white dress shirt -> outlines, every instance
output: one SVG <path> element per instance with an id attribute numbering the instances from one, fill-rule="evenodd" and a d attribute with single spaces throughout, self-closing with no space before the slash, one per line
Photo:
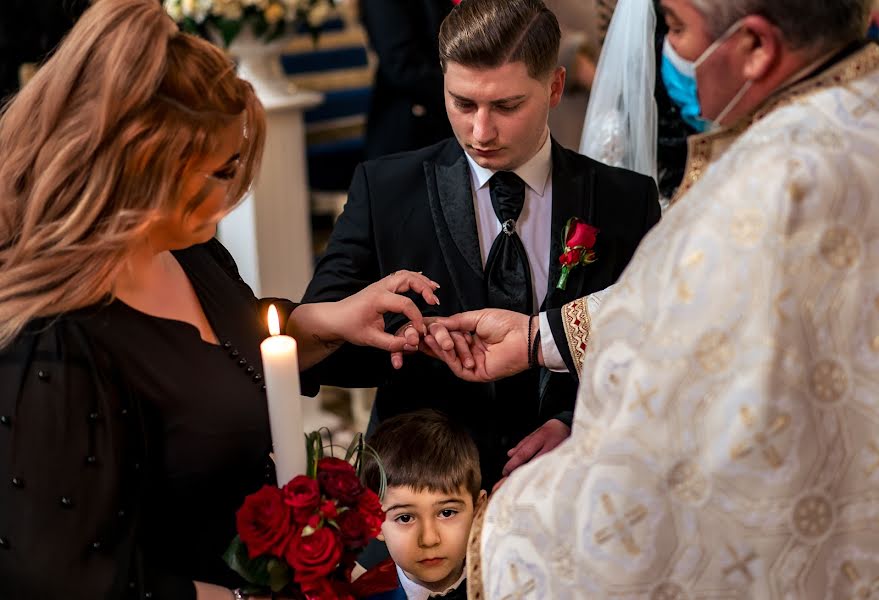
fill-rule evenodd
<path id="1" fill-rule="evenodd" d="M 550 135 L 532 158 L 514 171 L 526 184 L 524 205 L 516 224 L 516 230 L 525 248 L 531 273 L 533 307 L 539 308 L 546 296 L 548 275 L 552 211 L 552 165 Z M 495 172 L 477 165 L 470 156 L 466 155 L 470 167 L 471 183 L 483 268 L 486 264 L 493 242 L 503 229 L 491 203 L 489 180 Z"/>
<path id="2" fill-rule="evenodd" d="M 428 600 L 431 595 L 439 595 L 447 593 L 457 588 L 464 580 L 467 572 L 465 567 L 457 581 L 442 592 L 432 592 L 427 588 L 409 579 L 400 567 L 396 566 L 398 577 L 408 600 Z"/>
<path id="3" fill-rule="evenodd" d="M 524 206 L 515 227 L 525 249 L 531 273 L 533 307 L 540 307 L 547 293 L 552 215 L 552 174 L 551 137 L 547 135 L 546 141 L 532 158 L 514 171 L 526 184 Z M 470 156 L 465 154 L 469 162 L 474 205 L 482 262 L 484 269 L 492 244 L 502 228 L 491 202 L 489 181 L 494 172 L 478 165 Z M 540 328 L 542 349 L 546 367 L 555 372 L 566 372 L 567 368 L 555 344 L 546 314 L 540 312 Z"/>

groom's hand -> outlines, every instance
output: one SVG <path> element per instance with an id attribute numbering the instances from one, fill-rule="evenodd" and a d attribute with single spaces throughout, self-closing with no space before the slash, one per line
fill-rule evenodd
<path id="1" fill-rule="evenodd" d="M 568 426 L 557 419 L 552 419 L 525 438 L 515 447 L 507 453 L 510 459 L 503 468 L 502 475 L 505 477 L 524 464 L 554 449 L 571 435 L 571 430 Z"/>
<path id="2" fill-rule="evenodd" d="M 405 324 L 397 330 L 396 335 L 405 339 L 405 344 L 402 352 L 395 352 L 391 354 L 392 366 L 396 369 L 402 368 L 404 356 L 420 350 L 426 354 L 445 362 L 443 355 L 456 358 L 466 369 L 474 369 L 475 363 L 471 349 L 473 342 L 471 334 L 450 330 L 436 322 L 438 318 L 434 317 L 422 318 L 428 334 L 434 340 L 440 351 L 435 352 L 423 342 L 418 329 L 410 322 Z"/>
<path id="3" fill-rule="evenodd" d="M 526 370 L 529 366 L 528 355 L 528 321 L 532 317 L 519 313 L 497 309 L 484 309 L 460 314 L 450 317 L 442 317 L 434 320 L 424 341 L 428 349 L 438 358 L 444 361 L 457 377 L 471 382 L 488 382 L 502 379 Z M 473 334 L 469 339 L 469 348 L 473 361 L 473 368 L 469 367 L 459 354 L 441 346 L 434 333 L 439 325 L 443 331 Z"/>

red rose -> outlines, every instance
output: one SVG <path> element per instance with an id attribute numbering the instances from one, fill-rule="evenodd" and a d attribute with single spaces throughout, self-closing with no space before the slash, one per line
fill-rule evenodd
<path id="1" fill-rule="evenodd" d="M 301 583 L 300 586 L 302 592 L 307 600 L 325 600 L 329 598 L 333 598 L 333 591 L 332 586 L 328 580 L 320 578 L 310 581 Z"/>
<path id="2" fill-rule="evenodd" d="M 331 500 L 326 500 L 328 501 L 323 502 L 320 508 L 320 513 L 324 518 L 329 519 L 334 519 L 338 514 L 337 506 L 335 502 Z"/>
<path id="3" fill-rule="evenodd" d="M 324 494 L 329 497 L 337 500 L 343 504 L 354 504 L 364 489 L 352 466 L 343 460 L 327 456 L 319 461 L 317 469 L 317 479 Z"/>
<path id="4" fill-rule="evenodd" d="M 357 510 L 347 510 L 340 515 L 337 520 L 343 544 L 347 547 L 352 548 L 356 548 L 365 547 L 371 539 L 376 536 L 370 535 L 371 528 L 365 516 Z"/>
<path id="5" fill-rule="evenodd" d="M 385 519 L 385 514 L 381 507 L 381 503 L 377 495 L 371 489 L 365 489 L 359 499 L 357 509 L 361 514 L 369 527 L 368 531 L 369 539 L 376 537 L 381 531 L 381 527 Z"/>
<path id="6" fill-rule="evenodd" d="M 582 247 L 586 249 L 590 249 L 595 245 L 597 235 L 600 230 L 574 217 L 569 220 L 567 227 L 567 236 L 565 242 L 566 248 Z"/>
<path id="7" fill-rule="evenodd" d="M 317 481 L 304 475 L 299 475 L 294 478 L 284 486 L 283 490 L 284 494 L 284 502 L 293 509 L 293 514 L 297 524 L 302 525 L 308 522 L 310 517 L 318 507 L 321 499 L 319 486 Z"/>
<path id="8" fill-rule="evenodd" d="M 578 249 L 574 249 L 566 252 L 559 257 L 560 263 L 564 266 L 571 267 L 579 264 L 582 256 L 582 251 Z"/>
<path id="9" fill-rule="evenodd" d="M 336 536 L 329 527 L 321 527 L 308 536 L 297 535 L 291 540 L 286 550 L 284 557 L 288 563 L 294 570 L 294 578 L 297 583 L 310 582 L 328 575 L 335 569 L 342 554 L 342 548 Z"/>
<path id="10" fill-rule="evenodd" d="M 300 585 L 301 589 L 307 600 L 354 600 L 354 596 L 350 592 L 350 584 L 338 581 L 331 581 L 324 579 L 318 579 Z"/>
<path id="11" fill-rule="evenodd" d="M 247 548 L 249 556 L 252 559 L 264 554 L 282 555 L 292 528 L 290 508 L 285 504 L 283 493 L 276 487 L 266 485 L 257 492 L 247 496 L 243 504 L 236 514 L 236 523 L 239 536 Z"/>

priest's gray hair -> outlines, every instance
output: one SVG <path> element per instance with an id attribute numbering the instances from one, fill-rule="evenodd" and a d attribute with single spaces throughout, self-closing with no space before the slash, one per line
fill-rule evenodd
<path id="1" fill-rule="evenodd" d="M 762 15 L 779 27 L 788 43 L 795 49 L 828 50 L 864 37 L 868 26 L 868 17 L 873 0 L 690 0 L 691 4 L 702 14 L 714 36 L 719 37 L 738 20 L 748 15 Z"/>

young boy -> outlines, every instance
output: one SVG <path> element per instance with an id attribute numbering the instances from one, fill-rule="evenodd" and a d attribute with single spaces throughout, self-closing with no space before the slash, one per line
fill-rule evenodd
<path id="1" fill-rule="evenodd" d="M 486 492 L 482 490 L 478 449 L 466 430 L 434 410 L 422 410 L 391 418 L 381 424 L 368 441 L 381 460 L 387 480 L 387 487 L 381 503 L 386 515 L 380 538 L 386 543 L 390 555 L 396 566 L 401 588 L 380 597 L 389 599 L 427 600 L 431 596 L 448 594 L 448 598 L 466 598 L 465 561 L 468 538 L 475 510 L 486 497 Z M 365 458 L 362 473 L 364 485 L 379 493 L 381 471 L 375 461 Z"/>

